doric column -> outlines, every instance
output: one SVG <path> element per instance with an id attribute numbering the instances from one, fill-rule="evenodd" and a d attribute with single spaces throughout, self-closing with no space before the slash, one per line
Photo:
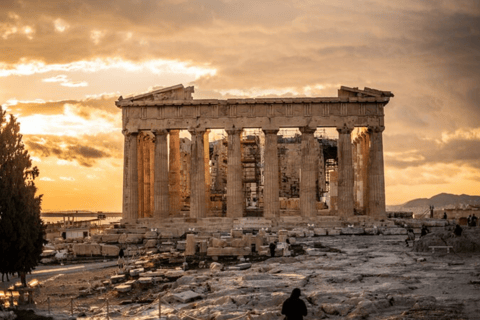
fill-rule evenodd
<path id="1" fill-rule="evenodd" d="M 351 216 L 354 214 L 353 179 L 352 149 L 351 138 L 351 133 L 353 128 L 345 126 L 336 129 L 339 132 L 338 149 L 338 215 L 346 217 Z"/>
<path id="2" fill-rule="evenodd" d="M 157 130 L 154 132 L 155 136 L 154 167 L 154 218 L 158 219 L 163 218 L 167 218 L 169 215 L 169 192 L 168 151 L 167 140 L 168 130 Z"/>
<path id="3" fill-rule="evenodd" d="M 280 216 L 279 189 L 279 172 L 278 161 L 277 138 L 278 129 L 274 130 L 268 130 L 264 129 L 265 136 L 264 167 L 264 190 L 263 194 L 264 198 L 264 217 L 269 218 L 275 218 Z"/>
<path id="4" fill-rule="evenodd" d="M 240 137 L 242 130 L 239 129 L 226 130 L 228 137 L 228 146 L 227 157 L 228 161 L 227 178 L 227 217 L 236 218 L 243 217 L 243 205 L 244 201 L 243 196 L 243 183 L 241 157 L 241 148 Z"/>
<path id="5" fill-rule="evenodd" d="M 134 132 L 131 133 L 124 129 L 123 133 L 125 138 L 124 143 L 124 170 L 123 193 L 123 203 L 122 218 L 127 221 L 135 221 L 138 217 L 138 178 L 137 137 L 138 133 Z"/>
<path id="6" fill-rule="evenodd" d="M 371 140 L 370 147 L 370 161 L 369 184 L 370 191 L 369 194 L 369 215 L 377 217 L 384 217 L 386 213 L 385 200 L 384 164 L 383 155 L 383 142 L 382 133 L 386 127 L 383 126 L 378 126 L 374 127 L 369 127 L 369 132 Z"/>
<path id="7" fill-rule="evenodd" d="M 203 138 L 205 131 L 196 130 L 196 129 L 189 130 L 192 138 L 191 161 L 191 185 L 190 208 L 190 217 L 195 218 L 204 218 L 206 215 L 205 186 L 204 142 Z"/>
<path id="8" fill-rule="evenodd" d="M 323 145 L 319 143 L 318 148 L 318 155 L 319 153 L 318 160 L 318 187 L 320 195 L 321 197 L 326 191 L 326 177 L 325 162 L 323 149 Z"/>
<path id="9" fill-rule="evenodd" d="M 181 210 L 182 206 L 181 193 L 180 187 L 181 183 L 181 177 L 180 170 L 181 166 L 180 161 L 180 143 L 179 130 L 169 130 L 169 178 L 169 200 L 170 212 L 174 215 L 179 214 Z"/>
<path id="10" fill-rule="evenodd" d="M 206 129 L 204 136 L 204 153 L 205 175 L 205 192 L 207 211 L 211 210 L 210 209 L 210 205 L 211 185 L 210 164 L 209 137 L 210 130 Z"/>
<path id="11" fill-rule="evenodd" d="M 368 203 L 369 195 L 369 161 L 370 163 L 369 156 L 369 147 L 370 141 L 369 134 L 364 132 L 361 136 L 362 154 L 362 185 L 363 193 L 362 191 L 363 201 L 363 206 L 366 213 L 370 212 L 368 208 L 369 207 Z"/>
<path id="12" fill-rule="evenodd" d="M 152 216 L 151 205 L 151 174 L 150 151 L 151 137 L 148 134 L 143 137 L 143 179 L 144 184 L 143 187 L 143 205 L 144 209 L 142 218 L 148 218 Z"/>
<path id="13" fill-rule="evenodd" d="M 137 150 L 138 182 L 138 202 L 137 200 L 138 206 L 138 218 L 144 218 L 145 207 L 144 196 L 144 190 L 145 192 L 144 183 L 144 166 L 145 162 L 144 151 L 144 133 L 140 132 L 137 137 Z"/>
<path id="14" fill-rule="evenodd" d="M 312 217 L 316 216 L 316 166 L 315 166 L 317 159 L 315 155 L 316 150 L 314 136 L 315 128 L 301 127 L 303 128 L 299 128 L 302 134 L 301 147 L 301 161 L 300 184 L 300 213 L 302 217 Z"/>

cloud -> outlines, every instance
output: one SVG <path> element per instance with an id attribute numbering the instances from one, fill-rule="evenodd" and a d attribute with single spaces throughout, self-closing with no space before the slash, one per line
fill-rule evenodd
<path id="1" fill-rule="evenodd" d="M 49 78 L 46 78 L 41 81 L 46 82 L 58 82 L 61 84 L 60 85 L 68 87 L 84 87 L 88 86 L 88 83 L 84 81 L 80 82 L 72 82 L 68 80 L 66 75 L 57 75 L 57 76 Z"/>
<path id="2" fill-rule="evenodd" d="M 74 181 L 76 180 L 72 177 L 60 177 L 60 180 L 67 181 Z"/>
<path id="3" fill-rule="evenodd" d="M 43 181 L 47 181 L 51 182 L 52 181 L 56 181 L 54 179 L 47 177 L 42 177 L 38 180 Z"/>
<path id="4" fill-rule="evenodd" d="M 74 161 L 85 167 L 92 167 L 98 160 L 106 158 L 121 158 L 123 154 L 122 145 L 122 136 L 119 132 L 118 134 L 108 134 L 86 135 L 78 137 L 43 135 L 25 135 L 24 140 L 28 151 L 32 154 L 41 157 L 55 157 L 63 161 Z"/>

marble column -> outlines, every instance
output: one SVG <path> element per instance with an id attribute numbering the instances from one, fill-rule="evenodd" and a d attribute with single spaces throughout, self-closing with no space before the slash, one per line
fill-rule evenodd
<path id="1" fill-rule="evenodd" d="M 316 164 L 317 158 L 315 155 L 316 148 L 315 144 L 316 142 L 314 136 L 315 128 L 301 127 L 300 132 L 302 133 L 301 148 L 301 161 L 300 184 L 300 213 L 302 217 L 316 217 Z"/>
<path id="2" fill-rule="evenodd" d="M 180 138 L 179 136 L 180 130 L 175 130 L 171 129 L 173 130 L 169 130 L 169 171 L 168 175 L 169 185 L 169 200 L 170 212 L 174 215 L 179 214 L 182 208 L 181 189 L 180 190 L 181 182 L 181 175 L 180 170 L 181 166 L 180 161 Z"/>
<path id="3" fill-rule="evenodd" d="M 145 163 L 144 156 L 144 132 L 139 132 L 137 140 L 138 145 L 137 149 L 138 177 L 138 218 L 144 218 L 144 214 L 145 210 L 144 201 L 144 161 Z"/>
<path id="4" fill-rule="evenodd" d="M 123 133 L 125 138 L 124 143 L 124 165 L 123 198 L 123 203 L 122 218 L 126 221 L 135 221 L 138 217 L 138 174 L 137 141 L 137 137 L 138 133 L 124 130 Z"/>
<path id="5" fill-rule="evenodd" d="M 203 138 L 205 131 L 193 129 L 189 131 L 192 138 L 191 161 L 191 184 L 190 207 L 190 218 L 204 218 L 206 215 L 205 186 L 204 142 Z"/>
<path id="6" fill-rule="evenodd" d="M 319 143 L 318 150 L 318 181 L 319 195 L 322 196 L 326 191 L 326 177 L 325 162 L 323 149 L 323 145 Z"/>
<path id="7" fill-rule="evenodd" d="M 369 133 L 371 138 L 370 149 L 370 161 L 369 184 L 370 189 L 368 203 L 369 201 L 369 215 L 379 218 L 386 217 L 385 194 L 384 169 L 383 148 L 383 142 L 382 133 L 386 127 L 380 126 L 375 127 L 369 127 Z"/>
<path id="8" fill-rule="evenodd" d="M 150 150 L 151 138 L 149 135 L 145 135 L 143 139 L 143 180 L 144 184 L 143 189 L 143 203 L 144 209 L 143 214 L 143 218 L 147 218 L 151 217 L 151 205 L 150 207 L 151 201 L 151 186 L 150 182 L 151 178 L 151 174 L 150 165 L 151 167 L 150 158 Z"/>
<path id="9" fill-rule="evenodd" d="M 211 206 L 210 204 L 211 186 L 210 164 L 210 160 L 209 141 L 209 136 L 210 130 L 206 130 L 204 136 L 204 153 L 205 175 L 205 191 L 206 203 L 207 211 L 209 211 Z"/>
<path id="10" fill-rule="evenodd" d="M 353 128 L 345 126 L 336 129 L 339 132 L 338 149 L 338 212 L 339 216 L 348 217 L 354 215 L 354 204 L 353 189 L 354 179 L 353 175 L 352 152 L 351 133 Z"/>
<path id="11" fill-rule="evenodd" d="M 168 130 L 157 130 L 153 133 L 155 134 L 154 169 L 154 218 L 159 219 L 169 217 L 169 192 L 168 151 L 167 140 Z"/>
<path id="12" fill-rule="evenodd" d="M 369 195 L 369 162 L 370 164 L 369 155 L 370 135 L 367 133 L 362 133 L 361 137 L 362 153 L 362 168 L 363 166 L 362 175 L 362 186 L 363 190 L 362 194 L 363 198 L 363 205 L 364 211 L 368 214 L 369 210 L 368 207 L 369 207 L 368 203 Z"/>
<path id="13" fill-rule="evenodd" d="M 242 167 L 241 158 L 241 145 L 240 136 L 243 130 L 239 129 L 226 130 L 228 137 L 228 146 L 227 157 L 228 161 L 227 180 L 227 217 L 234 218 L 243 217 L 243 211 L 244 203 Z"/>
<path id="14" fill-rule="evenodd" d="M 264 129 L 265 136 L 264 167 L 264 190 L 263 194 L 264 200 L 264 218 L 276 218 L 280 216 L 279 189 L 279 171 L 278 160 L 277 135 L 278 129 L 274 130 L 268 130 Z"/>

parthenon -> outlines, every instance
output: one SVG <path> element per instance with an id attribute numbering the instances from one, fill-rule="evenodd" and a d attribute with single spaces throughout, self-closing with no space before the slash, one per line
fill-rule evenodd
<path id="1" fill-rule="evenodd" d="M 368 216 L 379 218 L 385 217 L 385 192 L 382 133 L 384 129 L 384 107 L 394 95 L 390 92 L 367 88 L 361 89 L 342 86 L 338 91 L 338 97 L 255 98 L 245 99 L 193 99 L 194 88 L 178 85 L 127 98 L 119 97 L 115 105 L 122 109 L 123 132 L 124 136 L 123 220 L 133 222 L 143 218 L 164 219 L 179 214 L 182 209 L 182 199 L 180 187 L 183 180 L 189 190 L 189 218 L 200 219 L 207 217 L 212 207 L 212 185 L 209 135 L 211 131 L 221 129 L 227 134 L 226 178 L 224 208 L 220 213 L 229 218 L 240 218 L 246 215 L 245 182 L 254 182 L 245 177 L 244 135 L 247 130 L 256 129 L 262 136 L 262 149 L 263 165 L 261 177 L 262 190 L 256 194 L 256 200 L 262 203 L 260 215 L 268 219 L 276 219 L 281 216 L 278 130 L 293 128 L 300 130 L 299 177 L 299 216 L 308 219 L 317 216 L 319 181 L 326 180 L 325 159 L 317 147 L 315 133 L 318 128 L 335 128 L 338 134 L 335 170 L 330 173 L 330 198 L 336 198 L 334 206 L 330 201 L 329 211 L 331 215 L 347 218 L 359 211 Z M 182 169 L 180 135 L 181 130 L 188 130 L 191 136 L 190 162 Z M 356 137 L 351 136 L 355 128 Z"/>

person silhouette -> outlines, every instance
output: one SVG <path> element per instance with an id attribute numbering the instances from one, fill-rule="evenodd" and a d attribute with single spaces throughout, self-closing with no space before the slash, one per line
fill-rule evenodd
<path id="1" fill-rule="evenodd" d="M 300 299 L 301 292 L 299 288 L 295 288 L 292 292 L 290 297 L 286 299 L 282 306 L 281 314 L 286 316 L 285 320 L 303 320 L 303 316 L 307 316 L 307 309 L 304 301 Z"/>

